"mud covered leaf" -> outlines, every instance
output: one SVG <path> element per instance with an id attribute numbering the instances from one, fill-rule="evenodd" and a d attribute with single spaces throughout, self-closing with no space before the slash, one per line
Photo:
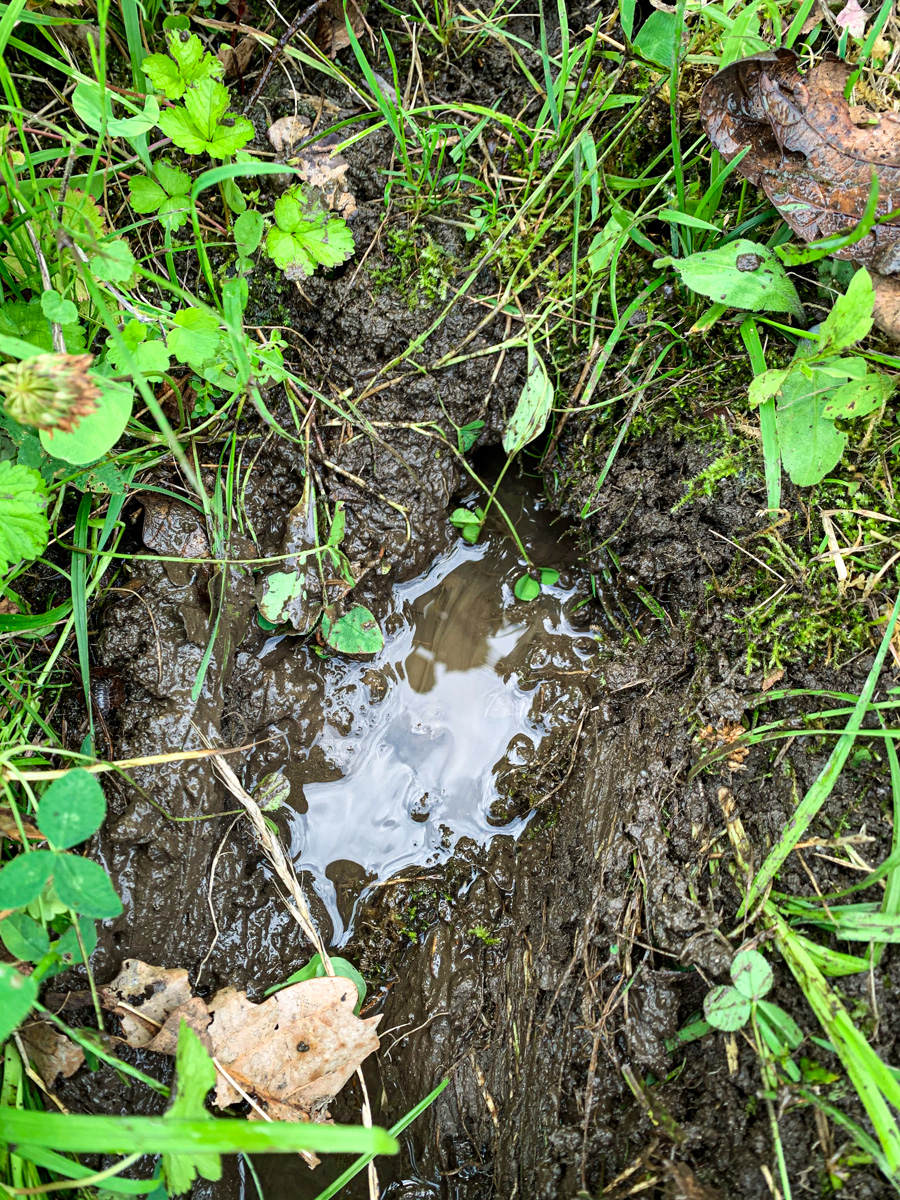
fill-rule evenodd
<path id="1" fill-rule="evenodd" d="M 358 996 L 355 985 L 345 978 L 313 978 L 284 988 L 260 1005 L 253 1004 L 245 994 L 229 988 L 219 992 L 208 1005 L 213 1018 L 209 1031 L 216 1057 L 243 1087 L 248 1085 L 275 1115 L 303 1119 L 303 1114 L 315 1114 L 337 1094 L 362 1061 L 379 1046 L 375 1028 L 379 1018 L 363 1020 L 353 1014 Z M 214 1101 L 219 1107 L 240 1101 L 239 1093 L 220 1075 Z"/>
<path id="2" fill-rule="evenodd" d="M 204 1105 L 205 1097 L 216 1082 L 216 1070 L 200 1039 L 187 1023 L 182 1020 L 179 1031 L 176 1055 L 176 1072 L 175 1099 L 166 1114 L 166 1118 L 209 1119 Z M 192 1154 L 163 1154 L 162 1165 L 169 1195 L 179 1195 L 189 1191 L 197 1176 L 217 1182 L 222 1176 L 222 1161 L 218 1153 L 194 1153 Z"/>
<path id="3" fill-rule="evenodd" d="M 86 840 L 101 826 L 106 814 L 106 803 L 103 791 L 95 776 L 80 767 L 67 772 L 65 776 L 52 782 L 40 801 L 37 817 L 37 825 L 46 838 L 58 849 L 68 849 Z"/>
<path id="4" fill-rule="evenodd" d="M 0 964 L 0 1041 L 4 1041 L 27 1016 L 37 998 L 38 988 L 36 981 L 30 976 L 24 976 L 7 964 Z"/>
<path id="5" fill-rule="evenodd" d="M 31 917 L 24 913 L 18 912 L 12 914 L 0 923 L 0 939 L 8 951 L 16 960 L 36 963 L 50 951 L 49 937 L 46 930 Z"/>
<path id="6" fill-rule="evenodd" d="M 872 373 L 859 380 L 854 380 L 837 388 L 823 406 L 823 415 L 830 419 L 851 419 L 863 416 L 881 407 L 896 389 L 896 380 L 886 375 Z"/>
<path id="7" fill-rule="evenodd" d="M 0 574 L 5 574 L 11 566 L 23 560 L 37 557 L 46 548 L 49 536 L 49 527 L 46 511 L 46 489 L 40 474 L 34 470 L 5 460 L 0 463 Z"/>
<path id="8" fill-rule="evenodd" d="M 504 433 L 502 441 L 503 449 L 510 455 L 516 453 L 543 432 L 552 410 L 554 391 L 543 360 L 534 347 L 533 343 L 529 342 L 526 381 L 518 402 Z"/>
<path id="9" fill-rule="evenodd" d="M 112 918 L 120 915 L 123 907 L 107 873 L 100 864 L 90 859 L 70 854 L 55 855 L 54 872 L 54 883 L 56 892 L 63 903 L 82 915 L 102 919 Z"/>
<path id="10" fill-rule="evenodd" d="M 750 1000 L 759 1000 L 769 992 L 773 984 L 773 969 L 761 953 L 755 950 L 747 950 L 736 955 L 731 967 L 730 972 L 734 986 L 741 995 Z"/>
<path id="11" fill-rule="evenodd" d="M 52 1087 L 59 1075 L 69 1079 L 84 1064 L 85 1055 L 82 1049 L 48 1023 L 43 1021 L 34 1021 L 21 1031 L 21 1038 L 29 1057 L 44 1083 Z"/>
<path id="12" fill-rule="evenodd" d="M 54 868 L 55 856 L 52 852 L 45 850 L 37 850 L 29 853 L 21 853 L 0 870 L 0 909 L 15 909 L 25 907 L 40 895 Z"/>
<path id="13" fill-rule="evenodd" d="M 796 289 L 776 256 L 764 246 L 742 238 L 713 250 L 698 252 L 680 260 L 669 256 L 655 261 L 655 267 L 671 265 L 689 289 L 720 303 L 748 311 L 788 312 L 802 319 L 804 314 Z"/>
<path id="14" fill-rule="evenodd" d="M 732 63 L 710 80 L 701 97 L 701 114 L 710 140 L 728 163 L 744 150 L 737 171 L 763 190 L 795 234 L 805 241 L 852 233 L 867 210 L 874 172 L 880 189 L 874 217 L 883 217 L 896 207 L 895 198 L 900 181 L 900 115 L 890 112 L 872 113 L 875 125 L 858 126 L 843 95 L 854 65 L 827 53 L 805 76 L 798 71 L 799 60 L 793 52 L 781 47 Z M 887 276 L 896 272 L 895 245 L 900 237 L 900 220 L 875 225 L 859 240 L 834 249 L 836 257 L 851 258 Z"/>
<path id="15" fill-rule="evenodd" d="M 347 31 L 347 19 L 356 38 L 361 37 L 366 27 L 364 16 L 369 0 L 346 0 L 346 17 L 344 0 L 329 0 L 319 12 L 314 38 L 316 45 L 329 57 L 334 58 L 339 51 L 351 44 Z"/>
<path id="16" fill-rule="evenodd" d="M 721 985 L 712 989 L 704 999 L 704 1014 L 709 1024 L 720 1031 L 733 1032 L 743 1027 L 749 1019 L 751 1011 L 750 1001 L 733 987 L 725 985 Z"/>
<path id="17" fill-rule="evenodd" d="M 363 605 L 356 605 L 344 615 L 336 620 L 332 620 L 327 613 L 323 614 L 322 623 L 322 631 L 325 642 L 332 649 L 340 653 L 352 655 L 371 655 L 379 653 L 384 648 L 384 638 L 374 614 Z"/>
<path id="18" fill-rule="evenodd" d="M 126 1041 L 133 1047 L 147 1046 L 174 1011 L 191 1000 L 191 992 L 187 970 L 179 968 L 169 969 L 148 964 L 137 959 L 128 959 L 123 962 L 120 972 L 103 990 L 105 997 L 114 1003 L 123 1002 L 136 1011 L 136 1015 L 123 1008 L 118 1013 Z"/>

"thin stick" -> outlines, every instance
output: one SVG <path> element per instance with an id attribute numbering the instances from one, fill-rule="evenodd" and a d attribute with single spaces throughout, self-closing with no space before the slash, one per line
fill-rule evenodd
<path id="1" fill-rule="evenodd" d="M 288 44 L 297 33 L 302 25 L 324 7 L 328 0 L 313 0 L 315 1 L 299 14 L 274 45 L 255 87 L 250 97 L 244 106 L 242 111 L 245 116 L 255 105 L 267 81 L 276 62 Z"/>

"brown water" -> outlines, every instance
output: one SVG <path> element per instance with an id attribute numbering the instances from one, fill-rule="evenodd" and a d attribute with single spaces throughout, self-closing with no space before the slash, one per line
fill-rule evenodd
<path id="1" fill-rule="evenodd" d="M 483 845 L 499 832 L 518 838 L 528 824 L 528 815 L 503 823 L 491 817 L 491 808 L 501 796 L 503 773 L 529 762 L 550 727 L 540 711 L 539 682 L 549 674 L 581 671 L 596 648 L 594 638 L 573 624 L 571 611 L 577 602 L 575 579 L 565 571 L 573 556 L 562 526 L 552 526 L 535 499 L 518 489 L 503 497 L 517 512 L 516 525 L 535 562 L 564 569 L 560 583 L 527 605 L 516 600 L 512 589 L 524 566 L 513 540 L 495 525 L 475 547 L 458 539 L 420 579 L 395 587 L 385 649 L 374 663 L 308 658 L 326 716 L 309 753 L 328 767 L 293 793 L 289 818 L 290 852 L 298 870 L 307 873 L 331 920 L 335 946 L 347 939 L 360 897 L 404 868 L 431 866 L 447 858 L 463 835 Z"/>

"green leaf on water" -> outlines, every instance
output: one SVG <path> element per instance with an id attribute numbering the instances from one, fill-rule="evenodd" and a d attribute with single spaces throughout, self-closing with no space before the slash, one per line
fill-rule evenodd
<path id="1" fill-rule="evenodd" d="M 0 909 L 11 909 L 24 908 L 40 895 L 54 869 L 56 856 L 52 852 L 45 850 L 35 850 L 27 853 L 21 853 L 0 870 Z"/>
<path id="2" fill-rule="evenodd" d="M 49 536 L 49 525 L 46 513 L 46 487 L 40 475 L 37 471 L 7 460 L 0 461 L 0 574 L 5 574 L 11 566 L 23 560 L 36 558 L 46 548 Z"/>
<path id="3" fill-rule="evenodd" d="M 27 1016 L 37 999 L 38 989 L 37 982 L 30 976 L 24 976 L 7 964 L 0 964 L 0 1042 L 5 1041 L 9 1036 Z"/>
<path id="4" fill-rule="evenodd" d="M 12 956 L 18 960 L 36 963 L 48 953 L 50 948 L 49 936 L 46 930 L 32 918 L 22 912 L 14 912 L 0 923 L 0 940 Z"/>
<path id="5" fill-rule="evenodd" d="M 343 616 L 333 621 L 326 612 L 322 618 L 322 631 L 325 642 L 332 649 L 340 653 L 355 655 L 370 655 L 379 653 L 384 648 L 384 638 L 376 619 L 369 609 L 361 605 L 356 605 Z"/>
<path id="6" fill-rule="evenodd" d="M 53 871 L 55 889 L 61 901 L 68 907 L 85 916 L 108 920 L 121 914 L 122 904 L 106 872 L 100 864 L 90 859 L 71 854 L 62 853 L 54 855 Z"/>
<path id="7" fill-rule="evenodd" d="M 515 409 L 503 435 L 502 444 L 507 454 L 513 455 L 542 433 L 552 410 L 554 393 L 544 362 L 529 338 L 526 382 Z"/>
<path id="8" fill-rule="evenodd" d="M 514 593 L 517 599 L 524 602 L 529 602 L 539 597 L 541 584 L 529 574 L 524 574 L 517 579 L 514 586 Z"/>
<path id="9" fill-rule="evenodd" d="M 837 298 L 832 309 L 819 328 L 819 353 L 840 351 L 863 339 L 870 331 L 873 325 L 874 289 L 870 273 L 864 268 L 860 268 L 853 277 L 845 294 Z"/>
<path id="10" fill-rule="evenodd" d="M 769 992 L 773 984 L 773 972 L 769 963 L 759 951 L 747 950 L 736 955 L 731 966 L 730 973 L 734 986 L 741 995 L 750 1000 L 758 1001 Z"/>
<path id="11" fill-rule="evenodd" d="M 84 841 L 100 828 L 106 814 L 106 803 L 103 791 L 95 776 L 82 768 L 76 768 L 66 772 L 65 776 L 52 782 L 41 799 L 36 820 L 40 830 L 57 849 L 67 849 Z"/>
<path id="12" fill-rule="evenodd" d="M 560 573 L 557 569 L 551 568 L 540 568 L 539 570 L 541 587 L 550 587 L 555 586 L 558 582 L 560 577 Z"/>
<path id="13" fill-rule="evenodd" d="M 207 1114 L 204 1104 L 207 1093 L 216 1084 L 216 1068 L 197 1034 L 181 1019 L 176 1054 L 176 1095 L 164 1119 L 213 1119 Z M 222 1163 L 219 1153 L 200 1152 L 187 1154 L 163 1154 L 162 1165 L 169 1195 L 179 1195 L 189 1191 L 197 1175 L 211 1181 L 218 1181 L 222 1174 Z"/>
<path id="14" fill-rule="evenodd" d="M 704 1015 L 709 1024 L 720 1031 L 733 1032 L 743 1027 L 750 1018 L 751 1010 L 750 1001 L 732 986 L 720 985 L 711 990 L 704 999 Z"/>
<path id="15" fill-rule="evenodd" d="M 788 312 L 802 319 L 804 314 L 796 289 L 776 255 L 765 246 L 742 238 L 710 251 L 702 251 L 678 260 L 670 256 L 655 261 L 655 267 L 672 266 L 687 287 L 702 295 L 731 307 L 752 311 Z"/>

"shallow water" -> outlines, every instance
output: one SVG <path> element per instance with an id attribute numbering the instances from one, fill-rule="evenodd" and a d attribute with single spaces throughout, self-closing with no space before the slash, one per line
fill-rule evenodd
<path id="1" fill-rule="evenodd" d="M 334 770 L 294 791 L 289 816 L 290 852 L 298 870 L 308 872 L 333 924 L 333 945 L 347 940 L 360 896 L 405 867 L 427 867 L 447 858 L 463 835 L 483 845 L 499 832 L 519 837 L 530 817 L 504 822 L 491 819 L 491 808 L 501 795 L 503 772 L 529 762 L 549 726 L 537 710 L 538 681 L 548 671 L 577 669 L 594 650 L 593 641 L 570 620 L 577 590 L 564 572 L 561 582 L 527 605 L 514 599 L 513 584 L 522 572 L 522 561 L 513 540 L 495 528 L 475 547 L 459 540 L 422 577 L 395 588 L 385 649 L 373 664 L 334 659 L 314 662 L 326 720 L 312 745 Z M 565 567 L 572 554 L 561 526 L 552 527 L 534 500 L 521 492 L 504 497 L 518 509 L 517 527 L 536 563 Z"/>

